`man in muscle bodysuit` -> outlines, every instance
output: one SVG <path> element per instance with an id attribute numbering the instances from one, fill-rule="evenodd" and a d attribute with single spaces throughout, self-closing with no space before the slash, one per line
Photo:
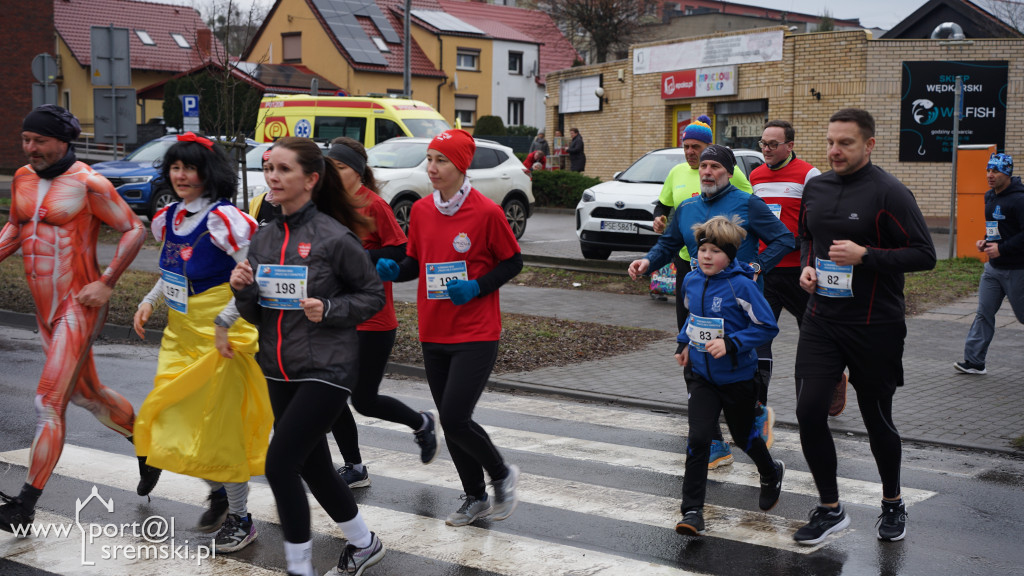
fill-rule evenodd
<path id="1" fill-rule="evenodd" d="M 35 397 L 37 423 L 26 481 L 19 497 L 2 497 L 5 502 L 0 508 L 0 529 L 11 532 L 34 521 L 34 507 L 61 454 L 65 436 L 65 412 L 69 401 L 90 410 L 101 423 L 131 440 L 134 417 L 133 407 L 123 396 L 99 383 L 91 352 L 91 344 L 102 327 L 113 287 L 142 245 L 145 233 L 142 223 L 115 191 L 111 183 L 76 158 L 70 142 L 81 132 L 77 119 L 65 109 L 50 104 L 35 109 L 23 120 L 22 147 L 30 162 L 18 170 L 13 180 L 10 219 L 0 232 L 0 262 L 21 248 L 28 285 L 35 301 L 37 321 L 46 359 Z M 96 258 L 96 243 L 101 222 L 123 233 L 111 264 L 101 275 Z"/>

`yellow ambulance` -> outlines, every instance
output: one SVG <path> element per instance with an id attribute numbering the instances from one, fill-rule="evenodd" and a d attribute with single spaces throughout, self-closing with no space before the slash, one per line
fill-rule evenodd
<path id="1" fill-rule="evenodd" d="M 393 137 L 402 136 L 432 137 L 450 127 L 447 121 L 429 105 L 423 102 L 404 98 L 384 97 L 346 97 L 266 94 L 261 100 L 254 138 L 260 142 L 272 142 L 278 138 L 288 136 L 308 137 L 325 143 L 337 137 L 346 136 L 362 142 L 367 148 Z"/>

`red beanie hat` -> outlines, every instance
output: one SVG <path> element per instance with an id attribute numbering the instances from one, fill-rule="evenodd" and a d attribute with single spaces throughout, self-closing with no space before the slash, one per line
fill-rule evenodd
<path id="1" fill-rule="evenodd" d="M 450 129 L 439 134 L 432 140 L 428 147 L 439 152 L 449 159 L 462 174 L 466 173 L 472 161 L 476 146 L 473 137 L 466 131 L 459 129 Z"/>

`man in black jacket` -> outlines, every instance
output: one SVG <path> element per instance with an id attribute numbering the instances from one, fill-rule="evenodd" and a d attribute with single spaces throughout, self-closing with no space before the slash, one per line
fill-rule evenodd
<path id="1" fill-rule="evenodd" d="M 1024 323 L 1024 187 L 1019 177 L 1012 177 L 1014 159 L 1008 154 L 997 153 L 992 155 L 987 165 L 987 179 L 991 189 L 985 193 L 985 209 L 986 231 L 985 238 L 976 241 L 977 249 L 988 257 L 979 285 L 977 314 L 966 339 L 964 361 L 953 363 L 957 371 L 968 374 L 986 374 L 985 361 L 989 345 L 994 335 L 995 316 L 1006 296 L 1018 321 Z"/>
<path id="2" fill-rule="evenodd" d="M 585 171 L 586 157 L 584 151 L 584 142 L 577 128 L 570 128 L 571 141 L 567 149 L 570 161 L 570 171 L 581 172 Z"/>
<path id="3" fill-rule="evenodd" d="M 814 545 L 823 541 L 828 535 L 849 526 L 850 520 L 839 501 L 836 451 L 828 425 L 828 413 L 835 384 L 845 368 L 849 367 L 849 383 L 854 387 L 882 482 L 882 508 L 877 537 L 886 542 L 905 538 L 907 513 L 900 492 L 901 438 L 892 420 L 892 398 L 897 387 L 903 384 L 902 357 L 906 333 L 903 273 L 934 268 L 936 253 L 922 215 L 911 192 L 894 177 L 871 163 L 870 156 L 875 144 L 873 118 L 867 111 L 848 107 L 831 116 L 827 134 L 828 156 L 833 170 L 806 182 L 799 224 L 799 238 L 801 242 L 801 286 L 811 294 L 800 331 L 795 368 L 798 420 L 803 451 L 818 490 L 821 504 L 811 513 L 810 521 L 793 535 L 798 544 Z"/>

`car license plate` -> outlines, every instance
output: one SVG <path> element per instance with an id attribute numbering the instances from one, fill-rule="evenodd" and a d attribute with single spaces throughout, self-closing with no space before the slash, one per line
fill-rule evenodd
<path id="1" fill-rule="evenodd" d="M 600 226 L 601 230 L 604 230 L 616 232 L 622 232 L 635 233 L 636 229 L 635 224 L 629 222 L 607 221 L 601 221 Z"/>

